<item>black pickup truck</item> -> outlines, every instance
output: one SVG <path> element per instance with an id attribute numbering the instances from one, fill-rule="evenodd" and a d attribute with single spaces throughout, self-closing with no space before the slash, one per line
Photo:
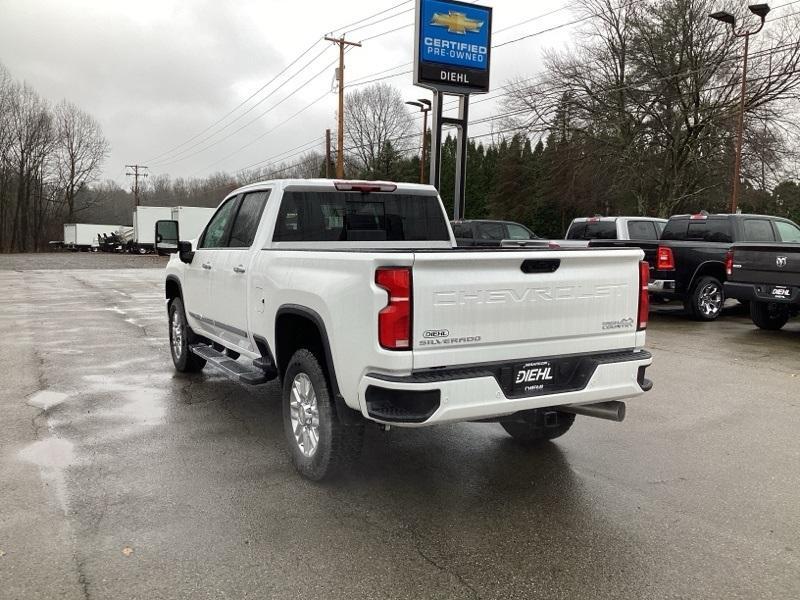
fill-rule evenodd
<path id="1" fill-rule="evenodd" d="M 738 214 L 701 214 L 681 215 L 670 218 L 658 242 L 613 242 L 609 243 L 591 242 L 590 246 L 616 245 L 639 246 L 644 250 L 646 259 L 651 266 L 649 291 L 653 297 L 682 301 L 688 313 L 697 320 L 712 321 L 720 316 L 726 299 L 724 284 L 727 280 L 726 265 L 727 254 L 734 243 L 748 242 L 767 243 L 800 241 L 800 228 L 793 222 L 779 217 L 760 215 Z"/>
<path id="2" fill-rule="evenodd" d="M 745 244 L 735 244 L 729 252 L 727 258 L 727 269 L 728 279 L 725 284 L 725 293 L 729 297 L 750 303 L 751 318 L 758 327 L 768 330 L 777 330 L 782 328 L 790 318 L 800 313 L 800 243 L 788 244 Z"/>

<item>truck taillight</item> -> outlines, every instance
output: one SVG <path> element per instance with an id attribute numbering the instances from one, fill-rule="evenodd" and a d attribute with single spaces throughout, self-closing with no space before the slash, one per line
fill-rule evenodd
<path id="1" fill-rule="evenodd" d="M 647 261 L 640 261 L 640 287 L 639 296 L 638 325 L 637 330 L 641 331 L 646 329 L 648 324 L 650 304 L 649 297 L 649 290 L 648 290 L 650 274 L 649 272 L 650 266 Z"/>
<path id="2" fill-rule="evenodd" d="M 657 253 L 657 270 L 666 271 L 675 270 L 675 265 L 673 253 L 671 248 L 663 246 L 659 246 Z"/>
<path id="3" fill-rule="evenodd" d="M 728 277 L 732 276 L 733 272 L 734 254 L 733 250 L 729 250 L 726 255 L 726 262 L 725 260 L 726 268 L 726 272 Z"/>
<path id="4" fill-rule="evenodd" d="M 379 343 L 384 349 L 393 350 L 407 350 L 411 348 L 412 280 L 411 269 L 406 267 L 376 269 L 375 280 L 376 284 L 388 292 L 388 305 L 379 312 L 378 321 Z"/>

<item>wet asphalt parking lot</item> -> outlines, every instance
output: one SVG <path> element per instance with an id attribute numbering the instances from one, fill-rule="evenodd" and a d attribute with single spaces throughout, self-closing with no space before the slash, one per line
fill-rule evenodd
<path id="1" fill-rule="evenodd" d="M 656 361 L 648 373 L 657 386 L 651 393 L 628 402 L 628 418 L 621 425 L 582 417 L 565 437 L 534 451 L 518 447 L 497 424 L 463 424 L 411 431 L 369 429 L 361 461 L 339 481 L 322 485 L 305 482 L 295 474 L 284 448 L 277 384 L 251 389 L 229 381 L 208 368 L 200 377 L 175 374 L 169 354 L 160 262 L 156 258 L 83 255 L 0 257 L 0 323 L 4 332 L 0 360 L 0 598 L 278 598 L 352 599 L 405 598 L 576 598 L 797 599 L 800 590 L 800 319 L 776 333 L 756 330 L 740 307 L 732 307 L 720 322 L 698 325 L 668 306 L 653 314 L 648 340 Z"/>

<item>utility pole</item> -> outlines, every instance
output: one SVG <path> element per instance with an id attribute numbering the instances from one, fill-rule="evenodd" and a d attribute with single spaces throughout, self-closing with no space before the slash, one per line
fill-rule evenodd
<path id="1" fill-rule="evenodd" d="M 361 43 L 346 41 L 344 37 L 334 38 L 325 36 L 325 40 L 335 43 L 339 46 L 339 67 L 337 73 L 337 77 L 339 92 L 338 126 L 337 139 L 337 150 L 336 173 L 338 179 L 344 178 L 344 94 L 344 70 L 345 66 L 344 62 L 345 48 L 347 46 L 361 47 Z"/>
<path id="2" fill-rule="evenodd" d="M 764 27 L 766 17 L 771 8 L 766 4 L 755 4 L 748 7 L 751 13 L 760 18 L 760 25 L 755 29 L 736 29 L 736 19 L 734 15 L 725 11 L 716 12 L 710 15 L 711 18 L 730 26 L 733 36 L 737 38 L 744 38 L 744 51 L 740 101 L 737 122 L 735 159 L 730 212 L 737 213 L 740 186 L 743 143 L 744 118 L 746 106 L 746 92 L 748 61 L 749 43 L 750 36 L 759 33 Z"/>
<path id="3" fill-rule="evenodd" d="M 127 173 L 126 171 L 126 176 L 130 177 L 134 177 L 133 194 L 134 192 L 135 207 L 139 207 L 139 196 L 140 192 L 139 181 L 140 178 L 146 178 L 149 176 L 146 171 L 149 167 L 135 164 L 133 165 L 126 165 Z"/>
<path id="4" fill-rule="evenodd" d="M 425 99 L 420 99 L 417 101 L 407 101 L 405 104 L 418 107 L 423 114 L 422 144 L 421 147 L 420 174 L 420 183 L 424 185 L 425 181 L 426 145 L 428 124 L 428 114 L 432 108 L 432 101 Z"/>
<path id="5" fill-rule="evenodd" d="M 326 129 L 326 142 L 325 165 L 325 175 L 326 179 L 330 179 L 331 155 L 331 129 Z"/>

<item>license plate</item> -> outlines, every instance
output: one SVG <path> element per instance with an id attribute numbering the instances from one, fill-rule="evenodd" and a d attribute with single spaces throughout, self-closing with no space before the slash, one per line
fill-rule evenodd
<path id="1" fill-rule="evenodd" d="M 783 299 L 788 300 L 791 298 L 792 292 L 791 288 L 785 287 L 776 287 L 771 290 L 771 294 L 774 298 L 779 299 Z"/>
<path id="2" fill-rule="evenodd" d="M 551 361 L 536 361 L 516 365 L 514 371 L 514 394 L 538 394 L 547 391 L 547 389 L 557 384 L 557 366 Z"/>

